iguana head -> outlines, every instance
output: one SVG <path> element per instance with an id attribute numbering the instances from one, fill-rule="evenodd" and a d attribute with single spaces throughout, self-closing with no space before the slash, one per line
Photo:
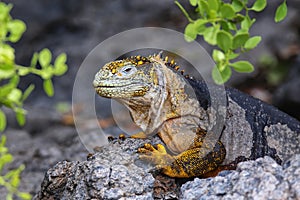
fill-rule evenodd
<path id="1" fill-rule="evenodd" d="M 93 83 L 96 91 L 100 96 L 110 98 L 130 98 L 134 97 L 143 96 L 151 89 L 149 88 L 159 85 L 165 87 L 162 84 L 165 74 L 170 74 L 171 70 L 178 71 L 179 67 L 174 60 L 168 61 L 168 57 L 162 58 L 161 52 L 157 55 L 151 55 L 147 57 L 139 56 L 132 56 L 128 58 L 121 60 L 113 61 L 106 64 L 101 68 L 95 76 Z M 183 74 L 183 71 L 180 72 Z"/>
<path id="2" fill-rule="evenodd" d="M 111 62 L 104 65 L 95 76 L 93 83 L 96 91 L 100 96 L 110 98 L 130 98 L 145 95 L 150 88 L 154 80 L 154 74 L 149 57 L 137 56 Z"/>

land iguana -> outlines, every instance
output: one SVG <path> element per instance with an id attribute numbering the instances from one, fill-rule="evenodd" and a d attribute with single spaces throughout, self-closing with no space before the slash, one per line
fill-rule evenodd
<path id="1" fill-rule="evenodd" d="M 183 178 L 198 176 L 206 176 L 227 168 L 235 167 L 238 162 L 254 159 L 268 155 L 280 163 L 288 158 L 293 154 L 300 153 L 300 123 L 295 119 L 273 107 L 257 99 L 232 88 L 226 88 L 225 93 L 227 102 L 225 106 L 224 127 L 222 131 L 214 137 L 207 137 L 214 135 L 211 124 L 217 123 L 213 116 L 219 112 L 212 107 L 212 103 L 207 86 L 204 81 L 191 78 L 178 71 L 179 67 L 173 59 L 169 61 L 168 57 L 163 58 L 161 54 L 146 56 L 134 56 L 121 60 L 113 61 L 106 64 L 98 71 L 93 82 L 97 94 L 103 97 L 115 99 L 129 109 L 133 121 L 141 128 L 142 132 L 135 134 L 132 138 L 145 138 L 157 133 L 165 145 L 159 144 L 155 147 L 148 143 L 138 149 L 141 159 L 151 162 L 167 176 Z M 188 89 L 194 90 L 195 96 L 189 94 Z"/>

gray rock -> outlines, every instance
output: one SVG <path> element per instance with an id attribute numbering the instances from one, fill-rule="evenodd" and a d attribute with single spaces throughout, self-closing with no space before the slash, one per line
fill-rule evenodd
<path id="1" fill-rule="evenodd" d="M 269 157 L 259 158 L 254 161 L 250 161 L 239 163 L 237 169 L 233 171 L 222 172 L 214 178 L 202 179 L 197 178 L 192 181 L 185 183 L 181 188 L 181 198 L 186 200 L 195 199 L 222 199 L 226 200 L 237 199 L 300 199 L 300 154 L 297 154 L 285 162 L 283 166 L 278 165 L 273 159 Z"/>
<path id="2" fill-rule="evenodd" d="M 150 167 L 151 166 L 140 163 L 136 163 L 137 154 L 134 153 L 136 149 L 146 142 L 150 142 L 150 140 L 127 139 L 124 141 L 115 140 L 109 145 L 97 149 L 98 152 L 90 156 L 87 161 L 79 162 L 70 162 L 64 161 L 57 164 L 47 172 L 41 187 L 41 190 L 35 198 L 36 199 L 47 199 L 51 198 L 58 199 L 141 199 L 152 199 L 154 179 L 151 173 L 149 173 Z"/>
<path id="3" fill-rule="evenodd" d="M 156 183 L 158 179 L 153 177 L 150 172 L 152 167 L 141 162 L 137 158 L 136 149 L 146 142 L 155 143 L 161 142 L 156 137 L 151 140 L 126 139 L 125 141 L 115 140 L 106 146 L 97 148 L 97 153 L 89 156 L 87 161 L 77 162 L 69 162 L 65 161 L 57 163 L 54 167 L 48 170 L 42 183 L 40 192 L 36 195 L 34 199 L 153 199 L 160 195 L 155 193 Z M 254 161 L 250 161 L 239 163 L 236 170 L 228 171 L 222 171 L 218 176 L 205 179 L 196 178 L 192 181 L 187 182 L 181 186 L 180 195 L 180 199 L 185 199 L 189 200 L 194 199 L 222 199 L 226 200 L 237 199 L 300 199 L 300 154 L 296 154 L 282 165 L 278 165 L 272 158 L 268 157 L 260 158 Z M 178 199 L 176 192 L 172 195 L 173 199 Z M 166 199 L 166 194 L 159 197 Z M 176 187 L 180 187 L 179 182 Z"/>

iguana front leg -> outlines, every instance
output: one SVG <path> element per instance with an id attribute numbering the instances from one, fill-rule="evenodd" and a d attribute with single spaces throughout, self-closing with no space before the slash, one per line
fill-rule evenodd
<path id="1" fill-rule="evenodd" d="M 184 178 L 199 176 L 203 176 L 207 173 L 216 169 L 220 166 L 224 159 L 226 154 L 225 148 L 222 143 L 218 141 L 212 151 L 207 154 L 204 153 L 204 149 L 200 147 L 194 147 L 185 151 L 178 155 L 174 156 L 168 154 L 164 146 L 160 144 L 157 145 L 157 149 L 150 144 L 145 144 L 144 147 L 138 149 L 138 152 L 141 153 L 140 158 L 144 160 L 148 161 L 156 165 L 156 168 L 161 169 L 163 173 L 171 177 Z"/>

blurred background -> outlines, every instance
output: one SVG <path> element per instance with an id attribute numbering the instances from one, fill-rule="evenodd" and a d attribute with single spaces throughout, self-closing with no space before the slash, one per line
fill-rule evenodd
<path id="1" fill-rule="evenodd" d="M 26 127 L 19 127 L 15 121 L 13 113 L 9 115 L 8 127 L 6 131 L 8 139 L 8 146 L 15 157 L 15 161 L 12 167 L 24 163 L 26 168 L 22 175 L 22 183 L 21 190 L 29 192 L 33 194 L 40 189 L 40 184 L 47 169 L 59 161 L 66 160 L 82 160 L 86 158 L 87 151 L 81 143 L 74 127 L 71 109 L 72 93 L 75 76 L 81 64 L 90 51 L 101 42 L 109 37 L 126 30 L 141 27 L 150 26 L 167 28 L 183 32 L 188 21 L 172 0 L 162 0 L 158 1 L 148 0 L 132 0 L 128 1 L 120 0 L 91 0 L 87 1 L 81 0 L 29 0 L 23 1 L 17 0 L 5 1 L 14 5 L 11 14 L 13 18 L 23 20 L 27 26 L 27 30 L 19 42 L 13 45 L 16 55 L 16 64 L 29 65 L 33 53 L 47 47 L 56 56 L 63 52 L 67 53 L 69 70 L 64 76 L 54 78 L 55 94 L 53 98 L 47 98 L 42 88 L 42 80 L 34 75 L 23 78 L 20 87 L 24 89 L 32 82 L 36 84 L 36 89 L 26 102 L 25 107 L 28 111 Z M 300 1 L 296 0 L 288 0 L 288 16 L 283 22 L 276 24 L 274 18 L 276 8 L 282 1 L 269 1 L 266 10 L 261 13 L 256 14 L 257 21 L 251 31 L 251 35 L 261 35 L 263 39 L 258 47 L 242 57 L 251 61 L 256 68 L 255 72 L 248 74 L 234 74 L 227 85 L 238 88 L 243 91 L 272 104 L 300 120 L 300 97 L 299 93 L 300 85 L 300 23 L 299 19 Z M 102 127 L 109 127 L 114 124 L 113 119 L 108 114 L 98 121 Z M 181 0 L 180 2 L 192 16 L 194 8 L 190 6 L 188 1 Z M 198 36 L 197 41 L 211 54 L 211 48 Z M 79 108 L 73 112 L 81 112 Z M 112 133 L 119 130 L 111 129 Z"/>
<path id="2" fill-rule="evenodd" d="M 80 65 L 89 52 L 98 44 L 109 37 L 126 30 L 139 27 L 150 26 L 169 28 L 183 33 L 188 22 L 181 12 L 172 0 L 156 1 L 147 0 L 142 2 L 137 0 L 125 1 L 93 1 L 86 2 L 82 0 L 67 0 L 63 1 L 55 0 L 35 1 L 37 0 L 21 1 L 6 1 L 14 5 L 11 16 L 23 20 L 27 25 L 27 30 L 20 41 L 15 46 L 17 63 L 29 64 L 33 53 L 47 47 L 56 55 L 65 51 L 68 56 L 69 72 L 63 77 L 55 78 L 55 92 L 54 99 L 47 98 L 41 89 L 41 79 L 34 77 L 28 77 L 23 82 L 24 89 L 32 81 L 36 82 L 37 90 L 31 95 L 31 99 L 27 103 L 37 105 L 52 105 L 58 102 L 71 101 L 71 95 L 74 77 Z M 300 6 L 300 2 L 296 0 L 288 1 L 289 10 L 288 16 L 283 22 L 276 24 L 273 19 L 275 10 L 281 1 L 269 1 L 265 12 L 256 14 L 257 21 L 250 32 L 254 35 L 260 35 L 264 38 L 258 47 L 244 56 L 256 66 L 256 71 L 251 74 L 235 74 L 228 84 L 241 89 L 270 103 L 274 104 L 299 119 L 299 109 L 294 105 L 300 102 L 300 96 L 294 94 L 298 91 L 297 78 L 299 71 L 297 67 L 299 48 L 299 36 L 300 24 L 298 17 Z M 180 1 L 193 17 L 194 8 L 189 5 L 188 1 Z M 199 43 L 210 53 L 211 48 L 198 36 Z"/>

